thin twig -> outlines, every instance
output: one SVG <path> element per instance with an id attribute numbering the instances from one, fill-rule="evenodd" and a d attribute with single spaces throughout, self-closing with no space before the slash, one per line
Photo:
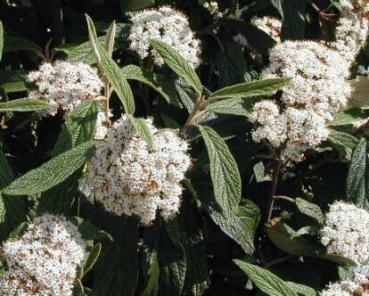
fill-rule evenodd
<path id="1" fill-rule="evenodd" d="M 272 184 L 269 197 L 267 209 L 267 221 L 268 223 L 271 219 L 273 210 L 274 202 L 274 198 L 276 191 L 278 183 L 279 176 L 281 165 L 281 163 L 279 159 L 275 160 L 275 166 L 273 171 L 273 175 Z"/>
<path id="2" fill-rule="evenodd" d="M 275 201 L 276 200 L 283 200 L 291 203 L 295 203 L 295 200 L 294 199 L 287 196 L 281 195 L 277 195 L 273 197 Z"/>

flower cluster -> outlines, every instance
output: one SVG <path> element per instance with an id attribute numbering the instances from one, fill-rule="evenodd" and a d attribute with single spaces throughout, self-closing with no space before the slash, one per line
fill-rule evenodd
<path id="1" fill-rule="evenodd" d="M 127 117 L 124 116 L 114 124 L 108 134 L 106 144 L 97 149 L 91 160 L 89 171 L 89 181 L 94 190 L 96 199 L 104 206 L 106 210 L 117 215 L 138 215 L 143 225 L 149 225 L 155 218 L 158 210 L 165 219 L 169 219 L 177 213 L 180 207 L 182 190 L 181 183 L 190 165 L 190 159 L 187 153 L 189 145 L 184 141 L 172 130 L 157 130 L 150 119 L 146 121 L 154 138 L 154 147 L 149 149 L 148 144 L 135 130 Z"/>
<path id="2" fill-rule="evenodd" d="M 46 100 L 49 104 L 49 108 L 44 113 L 45 116 L 55 115 L 59 108 L 70 113 L 82 100 L 91 99 L 99 96 L 102 88 L 103 84 L 97 74 L 97 71 L 86 64 L 82 63 L 71 63 L 63 61 L 57 61 L 53 64 L 47 63 L 42 64 L 38 71 L 29 72 L 27 79 L 30 82 L 35 84 L 36 88 L 29 93 L 29 98 Z"/>
<path id="3" fill-rule="evenodd" d="M 321 231 L 321 243 L 326 246 L 328 253 L 345 257 L 354 261 L 359 265 L 354 267 L 349 268 L 347 276 L 339 282 L 329 284 L 326 290 L 322 291 L 321 296 L 346 295 L 369 295 L 368 293 L 363 293 L 363 285 L 367 284 L 369 280 L 369 235 L 367 231 L 369 224 L 369 214 L 366 210 L 358 208 L 354 205 L 338 201 L 331 205 L 327 215 L 325 225 Z"/>
<path id="4" fill-rule="evenodd" d="M 46 214 L 42 216 L 35 218 L 34 222 L 29 225 L 25 233 L 17 240 L 9 240 L 3 244 L 2 254 L 7 263 L 9 270 L 5 272 L 0 281 L 0 296 L 25 295 L 48 296 L 71 296 L 77 274 L 77 269 L 84 259 L 86 250 L 86 247 L 76 226 L 66 220 L 65 217 Z"/>
<path id="5" fill-rule="evenodd" d="M 256 27 L 263 31 L 267 34 L 277 42 L 280 42 L 280 37 L 282 29 L 282 24 L 281 20 L 274 17 L 266 16 L 262 17 L 255 17 L 252 19 L 252 23 L 254 23 Z"/>
<path id="6" fill-rule="evenodd" d="M 250 120 L 257 126 L 252 135 L 256 143 L 267 139 L 273 147 L 281 149 L 282 159 L 286 164 L 303 160 L 305 151 L 318 145 L 328 137 L 327 123 L 333 120 L 334 115 L 344 107 L 351 92 L 350 84 L 348 83 L 349 71 L 349 64 L 335 51 L 322 44 L 315 42 L 288 41 L 275 45 L 270 53 L 270 65 L 262 74 L 263 78 L 290 77 L 291 81 L 283 90 L 279 104 L 267 100 L 255 104 Z"/>
<path id="7" fill-rule="evenodd" d="M 151 48 L 150 43 L 151 38 L 164 42 L 177 49 L 186 60 L 195 68 L 199 66 L 200 62 L 200 55 L 201 51 L 200 46 L 200 41 L 196 39 L 189 25 L 187 17 L 180 12 L 168 6 L 164 6 L 157 9 L 153 9 L 145 10 L 132 17 L 132 25 L 129 36 L 130 45 L 130 49 L 136 52 L 141 59 L 152 57 L 156 65 L 161 66 L 164 62 L 155 49 Z"/>
<path id="8" fill-rule="evenodd" d="M 330 46 L 340 52 L 341 54 L 348 62 L 353 63 L 357 55 L 367 39 L 369 30 L 369 1 L 365 0 L 350 1 L 342 0 L 340 2 L 342 9 L 340 18 L 336 30 L 336 41 L 331 43 Z"/>

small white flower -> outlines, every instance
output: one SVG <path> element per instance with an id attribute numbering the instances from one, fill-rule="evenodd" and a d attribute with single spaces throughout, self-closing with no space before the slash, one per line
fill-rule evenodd
<path id="1" fill-rule="evenodd" d="M 206 8 L 208 10 L 210 14 L 214 15 L 215 18 L 219 18 L 218 19 L 223 17 L 223 12 L 221 11 L 220 10 L 218 3 L 215 1 L 209 1 L 211 2 L 206 2 L 203 4 L 204 8 Z"/>
<path id="2" fill-rule="evenodd" d="M 119 121 L 115 122 L 109 131 L 105 145 L 97 149 L 91 160 L 89 171 L 89 181 L 94 190 L 96 199 L 104 206 L 106 210 L 117 215 L 137 215 L 145 226 L 154 222 L 158 210 L 165 220 L 173 217 L 179 210 L 182 191 L 181 182 L 190 165 L 190 159 L 187 153 L 189 145 L 172 130 L 157 130 L 150 119 L 146 121 L 154 137 L 155 146 L 151 152 L 147 144 L 135 130 L 127 117 L 123 116 Z"/>
<path id="3" fill-rule="evenodd" d="M 173 47 L 196 69 L 200 63 L 200 52 L 201 54 L 200 41 L 195 36 L 190 27 L 187 17 L 180 12 L 168 6 L 164 6 L 159 8 L 145 10 L 132 17 L 132 25 L 129 36 L 130 45 L 130 49 L 136 52 L 142 60 L 148 57 L 152 57 L 156 65 L 161 66 L 164 62 L 156 50 L 150 46 L 150 40 L 155 39 L 164 42 Z"/>
<path id="4" fill-rule="evenodd" d="M 38 71 L 29 72 L 27 79 L 30 82 L 35 84 L 36 88 L 28 94 L 29 98 L 46 100 L 49 104 L 49 109 L 43 112 L 43 116 L 53 116 L 60 109 L 66 112 L 71 112 L 82 100 L 93 99 L 99 96 L 102 88 L 103 84 L 97 74 L 97 71 L 86 64 L 82 63 L 72 63 L 61 61 L 57 61 L 53 64 L 47 63 L 41 65 Z"/>
<path id="5" fill-rule="evenodd" d="M 255 25 L 258 28 L 263 31 L 267 34 L 277 42 L 280 42 L 280 38 L 282 27 L 282 22 L 281 20 L 274 17 L 268 16 L 261 17 L 261 18 L 256 16 L 251 20 Z"/>
<path id="6" fill-rule="evenodd" d="M 71 296 L 76 278 L 78 266 L 83 262 L 86 252 L 86 246 L 76 226 L 61 216 L 55 216 L 47 214 L 34 219 L 33 223 L 29 225 L 25 233 L 17 240 L 9 240 L 5 242 L 2 248 L 2 253 L 9 269 L 0 280 L 0 296 L 34 295 L 41 296 L 49 295 L 58 296 Z"/>

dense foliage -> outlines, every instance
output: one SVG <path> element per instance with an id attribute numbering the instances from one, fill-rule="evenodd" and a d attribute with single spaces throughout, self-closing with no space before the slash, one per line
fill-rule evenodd
<path id="1" fill-rule="evenodd" d="M 369 220 L 365 207 L 369 199 L 368 123 L 369 113 L 369 47 L 364 46 L 368 31 L 369 3 L 365 0 L 231 0 L 227 1 L 183 0 L 0 0 L 0 262 L 0 295 L 94 295 L 99 296 L 164 295 L 267 295 L 278 296 L 317 295 L 332 282 L 332 289 L 352 292 L 325 295 L 364 295 L 369 276 L 369 237 L 366 233 Z M 356 284 L 347 289 L 345 281 Z M 345 23 L 348 14 L 352 27 Z"/>

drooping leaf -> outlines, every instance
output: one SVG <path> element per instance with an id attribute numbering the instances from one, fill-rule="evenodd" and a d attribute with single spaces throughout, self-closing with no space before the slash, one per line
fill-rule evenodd
<path id="1" fill-rule="evenodd" d="M 175 49 L 163 42 L 156 40 L 151 40 L 150 43 L 163 59 L 166 64 L 179 76 L 185 79 L 194 89 L 198 95 L 202 95 L 202 85 L 200 80 L 195 71 L 189 64 Z"/>
<path id="2" fill-rule="evenodd" d="M 24 51 L 30 51 L 35 53 L 38 54 L 42 53 L 42 49 L 39 45 L 28 39 L 21 37 L 17 36 L 13 36 L 6 34 L 5 34 L 4 38 L 4 42 L 3 53 L 13 52 Z"/>
<path id="3" fill-rule="evenodd" d="M 65 180 L 83 165 L 91 156 L 97 143 L 96 141 L 90 141 L 61 154 L 39 167 L 30 171 L 14 181 L 1 192 L 8 195 L 34 195 L 45 191 L 57 185 Z"/>
<path id="4" fill-rule="evenodd" d="M 241 179 L 237 164 L 226 143 L 213 129 L 207 126 L 198 126 L 204 140 L 208 152 L 210 163 L 210 171 L 212 179 L 214 195 L 218 205 L 214 205 L 215 208 L 219 207 L 218 211 L 226 216 L 230 216 L 238 210 L 238 205 L 241 198 Z"/>
<path id="5" fill-rule="evenodd" d="M 251 83 L 243 83 L 230 86 L 226 87 L 215 92 L 210 95 L 210 100 L 214 101 L 227 98 L 245 98 L 270 94 L 280 89 L 284 86 L 288 84 L 291 80 L 290 78 L 276 78 L 274 79 L 268 79 L 250 82 Z"/>
<path id="6" fill-rule="evenodd" d="M 353 151 L 359 142 L 359 140 L 353 136 L 347 133 L 341 132 L 334 130 L 331 129 L 330 132 L 328 139 L 328 142 L 332 144 L 332 146 L 338 150 L 346 159 L 350 160 L 352 155 Z"/>
<path id="7" fill-rule="evenodd" d="M 149 149 L 153 149 L 155 144 L 154 142 L 154 138 L 145 119 L 141 118 L 136 118 L 129 114 L 128 117 L 136 131 L 139 133 L 146 142 L 148 145 Z"/>
<path id="8" fill-rule="evenodd" d="M 105 48 L 100 45 L 97 40 L 96 31 L 93 22 L 90 17 L 86 15 L 87 22 L 89 30 L 89 36 L 91 45 L 96 58 L 98 63 L 101 67 L 103 71 L 108 78 L 110 83 L 120 99 L 124 107 L 126 112 L 130 114 L 134 114 L 135 110 L 135 104 L 133 94 L 131 89 L 126 79 L 122 73 L 119 67 L 106 51 Z"/>
<path id="9" fill-rule="evenodd" d="M 101 252 L 102 247 L 100 243 L 99 243 L 95 245 L 94 245 L 89 252 L 88 256 L 83 266 L 83 275 L 86 275 L 93 267 L 98 259 L 99 256 Z"/>
<path id="10" fill-rule="evenodd" d="M 296 290 L 292 288 L 288 283 L 269 271 L 255 265 L 239 260 L 234 260 L 235 264 L 243 271 L 244 271 L 251 280 L 261 291 L 270 296 L 298 296 Z"/>
<path id="11" fill-rule="evenodd" d="M 0 62 L 2 58 L 2 57 L 4 42 L 4 31 L 2 22 L 0 20 Z"/>
<path id="12" fill-rule="evenodd" d="M 319 224 L 323 224 L 325 220 L 325 217 L 322 211 L 318 205 L 307 201 L 304 199 L 300 198 L 296 198 L 295 200 L 297 208 L 298 208 L 300 212 L 316 220 Z"/>
<path id="13" fill-rule="evenodd" d="M 69 221 L 73 223 L 73 224 L 77 226 L 79 232 L 84 240 L 98 241 L 101 240 L 108 240 L 113 241 L 113 239 L 111 235 L 110 234 L 94 225 L 87 220 L 83 219 L 79 217 L 68 217 Z"/>
<path id="14" fill-rule="evenodd" d="M 48 108 L 48 103 L 45 101 L 34 99 L 30 99 L 24 98 L 26 99 L 18 99 L 6 102 L 4 102 L 0 103 L 0 112 L 23 112 L 38 111 L 43 110 Z"/>
<path id="15" fill-rule="evenodd" d="M 356 204 L 361 205 L 364 201 L 369 199 L 369 181 L 368 158 L 368 145 L 366 139 L 362 138 L 357 146 L 353 152 L 352 159 L 349 169 L 347 180 L 346 194 L 348 199 Z"/>

